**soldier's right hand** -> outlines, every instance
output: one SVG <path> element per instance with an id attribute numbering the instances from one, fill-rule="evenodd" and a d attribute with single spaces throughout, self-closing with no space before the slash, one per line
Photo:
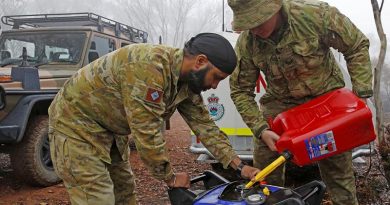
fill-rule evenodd
<path id="1" fill-rule="evenodd" d="M 188 174 L 184 172 L 178 172 L 180 173 L 175 173 L 171 178 L 171 179 L 165 181 L 168 187 L 173 188 L 190 188 L 190 178 Z"/>
<path id="2" fill-rule="evenodd" d="M 280 136 L 274 132 L 270 130 L 264 130 L 266 131 L 262 132 L 261 138 L 266 145 L 268 146 L 271 151 L 277 151 L 275 144 L 278 139 L 279 141 Z"/>
<path id="3" fill-rule="evenodd" d="M 241 178 L 242 177 L 245 179 L 249 179 L 254 180 L 257 173 L 261 171 L 260 170 L 256 168 L 246 165 L 242 168 L 241 174 Z"/>

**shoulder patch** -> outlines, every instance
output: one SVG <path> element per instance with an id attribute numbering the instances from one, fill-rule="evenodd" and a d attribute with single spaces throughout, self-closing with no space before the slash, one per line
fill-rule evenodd
<path id="1" fill-rule="evenodd" d="M 163 96 L 163 92 L 152 88 L 148 88 L 147 91 L 147 93 L 145 97 L 145 100 L 149 102 L 156 103 L 160 103 Z"/>

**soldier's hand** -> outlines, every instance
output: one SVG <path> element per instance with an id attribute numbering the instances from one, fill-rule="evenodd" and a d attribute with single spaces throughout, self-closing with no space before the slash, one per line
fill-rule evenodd
<path id="1" fill-rule="evenodd" d="M 177 174 L 173 175 L 171 179 L 165 181 L 168 187 L 175 188 L 190 188 L 190 178 L 188 174 L 183 172 L 179 172 L 181 173 L 175 173 Z"/>
<path id="2" fill-rule="evenodd" d="M 252 180 L 260 170 L 256 168 L 246 165 L 242 168 L 241 174 L 241 178 L 242 177 L 245 179 L 250 179 Z"/>
<path id="3" fill-rule="evenodd" d="M 274 132 L 270 130 L 264 130 L 266 131 L 262 132 L 261 138 L 264 142 L 269 148 L 272 151 L 277 151 L 276 148 L 275 144 L 278 139 L 279 141 L 280 136 Z"/>

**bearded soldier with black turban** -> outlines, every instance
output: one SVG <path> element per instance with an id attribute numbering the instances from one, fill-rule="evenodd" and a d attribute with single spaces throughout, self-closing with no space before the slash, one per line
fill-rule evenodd
<path id="1" fill-rule="evenodd" d="M 161 45 L 139 44 L 129 45 L 102 57 L 81 69 L 71 78 L 66 83 L 57 95 L 49 108 L 49 135 L 51 154 L 56 172 L 63 180 L 72 204 L 110 205 L 115 204 L 136 204 L 134 178 L 128 159 L 128 135 L 131 133 L 140 156 L 150 173 L 156 178 L 165 181 L 169 187 L 189 187 L 190 181 L 187 173 L 175 173 L 169 160 L 164 138 L 161 132 L 164 120 L 168 118 L 177 110 L 209 151 L 226 167 L 230 166 L 241 171 L 241 176 L 252 179 L 258 170 L 242 163 L 232 148 L 226 135 L 214 124 L 204 106 L 200 93 L 205 90 L 217 87 L 218 83 L 232 73 L 236 65 L 236 54 L 229 42 L 220 35 L 209 33 L 204 33 L 196 36 L 186 43 L 184 49 L 173 48 Z"/>

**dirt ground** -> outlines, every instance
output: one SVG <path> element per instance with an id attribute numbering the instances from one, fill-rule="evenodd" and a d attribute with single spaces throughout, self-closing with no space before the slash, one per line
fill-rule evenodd
<path id="1" fill-rule="evenodd" d="M 0 205 L 65 205 L 70 204 L 69 198 L 63 184 L 59 184 L 54 186 L 44 188 L 32 187 L 16 180 L 13 175 L 8 156 L 4 154 L 0 154 Z M 178 172 L 185 171 L 189 173 L 191 177 L 197 176 L 205 170 L 210 169 L 210 165 L 196 163 L 197 156 L 190 153 L 188 149 L 191 141 L 189 128 L 179 115 L 176 112 L 171 121 L 171 125 L 172 129 L 166 131 L 166 137 L 170 158 L 175 170 Z M 132 150 L 130 156 L 132 168 L 136 176 L 137 194 L 139 204 L 144 205 L 151 205 L 170 204 L 167 193 L 167 188 L 163 182 L 153 179 L 141 162 L 137 152 Z"/>
<path id="2" fill-rule="evenodd" d="M 0 154 L 0 205 L 65 205 L 70 204 L 65 188 L 62 184 L 44 188 L 34 187 L 29 186 L 15 179 L 13 175 L 8 156 L 4 154 Z M 171 125 L 172 129 L 166 131 L 166 138 L 171 160 L 176 171 L 186 171 L 193 177 L 198 175 L 204 171 L 211 168 L 209 165 L 196 163 L 197 156 L 189 152 L 188 148 L 190 143 L 189 128 L 176 112 L 171 121 Z M 378 163 L 378 159 L 375 154 L 371 159 L 372 165 L 368 175 L 365 174 L 369 168 L 367 164 L 357 164 L 354 166 L 356 171 L 357 181 L 358 196 L 360 204 L 390 204 L 390 189 L 379 168 Z M 142 205 L 161 205 L 170 204 L 167 194 L 167 188 L 164 183 L 153 179 L 147 171 L 140 160 L 136 151 L 132 151 L 130 160 L 136 176 L 138 202 Z M 306 174 L 298 174 L 300 178 L 292 176 L 288 177 L 288 184 L 295 185 L 301 183 L 296 180 L 310 180 Z M 323 204 L 330 204 L 327 196 Z M 369 158 L 363 158 L 368 162 Z"/>

